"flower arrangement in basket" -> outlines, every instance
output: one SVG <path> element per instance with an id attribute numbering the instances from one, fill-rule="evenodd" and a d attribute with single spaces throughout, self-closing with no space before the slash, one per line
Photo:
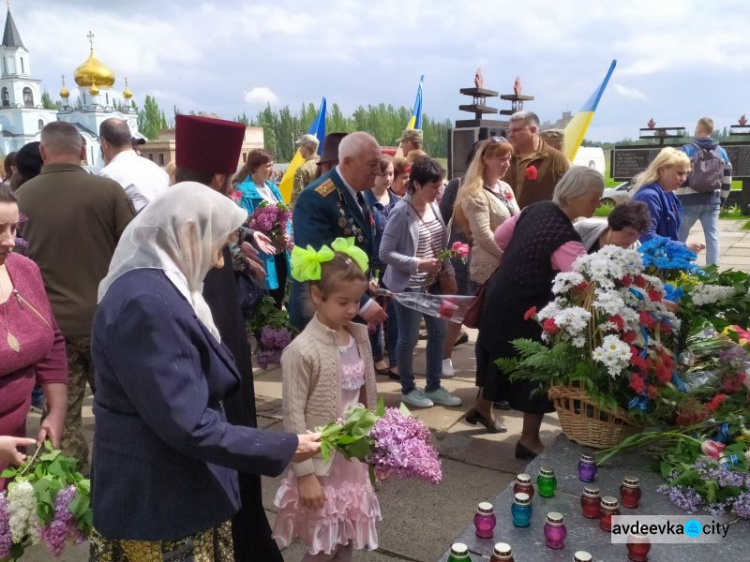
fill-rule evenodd
<path id="1" fill-rule="evenodd" d="M 34 454 L 20 467 L 4 469 L 1 477 L 10 479 L 7 490 L 0 495 L 0 559 L 18 559 L 22 557 L 27 546 L 43 541 L 54 556 L 60 557 L 69 538 L 78 544 L 85 541 L 90 534 L 93 523 L 93 513 L 90 507 L 90 481 L 76 471 L 77 460 L 62 455 L 61 451 L 54 450 L 49 440 L 38 446 Z"/>
<path id="2" fill-rule="evenodd" d="M 661 279 L 645 274 L 641 258 L 637 252 L 613 246 L 606 246 L 597 253 L 580 257 L 573 266 L 573 271 L 557 274 L 552 289 L 554 300 L 538 312 L 534 307 L 526 312 L 526 320 L 539 322 L 542 327 L 542 342 L 523 339 L 512 342 L 519 353 L 519 358 L 502 358 L 496 364 L 513 379 L 524 378 L 541 382 L 542 389 L 548 392 L 558 414 L 563 431 L 568 438 L 581 444 L 597 448 L 611 446 L 639 429 L 654 411 L 659 402 L 679 393 L 683 383 L 675 372 L 674 341 L 680 322 L 665 299 L 665 290 Z"/>

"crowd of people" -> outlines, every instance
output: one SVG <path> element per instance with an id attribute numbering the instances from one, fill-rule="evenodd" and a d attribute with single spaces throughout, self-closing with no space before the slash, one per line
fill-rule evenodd
<path id="1" fill-rule="evenodd" d="M 304 561 L 349 560 L 353 549 L 376 548 L 380 509 L 365 466 L 337 455 L 324 460 L 316 428 L 341 417 L 351 405 L 377 403 L 377 375 L 400 381 L 402 402 L 414 408 L 462 405 L 441 383 L 454 374 L 453 348 L 469 339 L 461 326 L 415 310 L 390 297 L 394 293 L 475 295 L 480 309 L 476 347 L 476 400 L 464 418 L 496 434 L 507 430 L 496 410 L 513 409 L 523 413 L 523 428 L 514 450 L 518 459 L 532 459 L 543 450 L 538 431 L 551 402 L 527 381 L 509 381 L 494 364 L 498 358 L 515 356 L 512 339 L 541 339 L 541 327 L 525 318 L 526 310 L 549 303 L 554 275 L 570 270 L 576 258 L 611 244 L 627 248 L 658 235 L 680 240 L 697 252 L 705 245 L 686 240 L 691 221 L 704 220 L 709 261 L 718 261 L 718 239 L 710 226 L 732 178 L 727 154 L 710 139 L 713 122 L 700 120 L 694 143 L 682 150 L 665 148 L 636 180 L 632 201 L 620 205 L 605 219 L 592 218 L 604 191 L 604 176 L 590 168 L 571 167 L 562 153 L 542 139 L 538 117 L 530 111 L 511 115 L 507 135 L 477 141 L 468 156 L 465 176 L 446 182 L 443 166 L 422 151 L 421 131 L 405 130 L 397 157 L 384 155 L 375 138 L 365 132 L 328 134 L 320 148 L 315 137 L 304 134 L 298 143 L 304 163 L 294 176 L 291 223 L 274 238 L 253 228 L 247 218 L 260 207 L 285 204 L 273 177 L 274 154 L 262 149 L 252 151 L 238 172 L 244 125 L 204 116 L 177 116 L 174 178 L 135 151 L 127 124 L 116 117 L 102 122 L 99 133 L 106 167 L 93 175 L 80 166 L 85 148 L 75 126 L 60 121 L 44 126 L 40 139 L 5 158 L 6 180 L 0 191 L 0 464 L 18 464 L 24 461 L 25 423 L 36 384 L 42 389 L 45 413 L 36 441 L 50 440 L 91 476 L 94 532 L 90 538 L 92 560 L 204 559 L 209 560 L 282 560 L 279 549 L 299 537 L 308 548 Z M 281 356 L 285 433 L 257 429 L 250 340 L 245 329 L 241 272 L 248 273 L 288 314 L 298 334 Z M 260 476 L 285 474 L 275 499 L 279 514 L 271 530 L 261 502 Z M 82 427 L 81 410 L 87 384 L 93 393 L 95 422 L 92 465 Z M 427 342 L 424 388 L 417 384 L 412 358 L 423 328 Z M 452 259 L 449 249 L 456 240 L 472 245 L 468 264 Z"/>

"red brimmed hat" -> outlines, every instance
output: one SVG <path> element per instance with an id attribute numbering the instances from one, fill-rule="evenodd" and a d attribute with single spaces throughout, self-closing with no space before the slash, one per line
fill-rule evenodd
<path id="1" fill-rule="evenodd" d="M 243 124 L 214 118 L 188 115 L 176 115 L 176 165 L 196 171 L 208 173 L 234 174 L 237 169 L 246 128 Z"/>

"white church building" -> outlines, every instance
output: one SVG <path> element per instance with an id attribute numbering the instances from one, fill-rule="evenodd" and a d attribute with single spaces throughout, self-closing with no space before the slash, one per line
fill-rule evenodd
<path id="1" fill-rule="evenodd" d="M 41 129 L 48 123 L 56 120 L 65 121 L 75 125 L 86 142 L 87 150 L 86 165 L 93 168 L 103 167 L 98 134 L 99 124 L 111 117 L 119 117 L 127 122 L 134 137 L 143 138 L 137 129 L 137 111 L 131 107 L 132 94 L 125 78 L 125 90 L 121 92 L 114 89 L 115 73 L 94 56 L 92 32 L 88 37 L 91 45 L 89 58 L 75 69 L 74 77 L 77 88 L 72 99 L 71 93 L 65 85 L 64 76 L 62 88 L 59 93 L 62 106 L 58 109 L 45 109 L 42 104 L 42 94 L 41 81 L 32 77 L 29 52 L 23 44 L 9 8 L 7 14 L 0 54 L 0 151 L 4 155 L 17 150 L 27 143 L 40 140 Z"/>

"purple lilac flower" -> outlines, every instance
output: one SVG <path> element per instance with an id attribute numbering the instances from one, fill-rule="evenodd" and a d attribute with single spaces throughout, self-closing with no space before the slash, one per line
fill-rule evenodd
<path id="1" fill-rule="evenodd" d="M 740 345 L 735 345 L 728 349 L 722 350 L 719 354 L 719 358 L 721 363 L 735 369 L 742 368 L 749 358 L 748 354 Z"/>
<path id="2" fill-rule="evenodd" d="M 9 503 L 5 495 L 6 494 L 0 494 L 0 559 L 6 558 L 9 556 L 12 543 L 12 537 L 10 527 L 10 522 Z"/>
<path id="3" fill-rule="evenodd" d="M 720 487 L 732 486 L 743 487 L 746 483 L 748 476 L 746 473 L 732 470 L 725 466 L 715 464 L 705 458 L 701 458 L 693 465 L 703 481 L 708 481 L 713 480 L 718 482 Z"/>
<path id="4" fill-rule="evenodd" d="M 54 515 L 51 523 L 40 530 L 40 535 L 54 556 L 60 556 L 64 548 L 66 539 L 69 533 L 75 526 L 75 519 L 69 507 L 76 494 L 76 487 L 72 485 L 58 492 L 55 498 Z"/>
<path id="5" fill-rule="evenodd" d="M 667 486 L 661 486 L 656 490 L 660 493 L 668 494 L 670 501 L 678 507 L 690 513 L 695 513 L 702 504 L 702 498 L 692 487 L 680 486 L 675 486 L 671 487 Z"/>
<path id="6" fill-rule="evenodd" d="M 750 519 L 750 491 L 746 491 L 735 498 L 735 500 L 732 509 L 733 513 L 739 517 L 745 519 Z"/>
<path id="7" fill-rule="evenodd" d="M 288 346 L 292 339 L 292 333 L 286 328 L 273 328 L 269 326 L 264 326 L 261 331 L 260 342 L 265 349 L 281 351 Z"/>
<path id="8" fill-rule="evenodd" d="M 263 370 L 267 369 L 269 365 L 274 364 L 278 364 L 280 361 L 280 357 L 281 353 L 277 350 L 260 350 L 257 355 L 258 364 Z"/>
<path id="9" fill-rule="evenodd" d="M 377 477 L 382 480 L 390 476 L 400 479 L 409 478 L 418 478 L 437 484 L 442 480 L 441 464 L 438 454 L 431 444 L 431 433 L 421 420 L 412 416 L 405 416 L 397 409 L 389 408 L 381 419 L 376 422 L 370 434 L 374 442 L 373 451 L 367 461 L 374 469 Z"/>

